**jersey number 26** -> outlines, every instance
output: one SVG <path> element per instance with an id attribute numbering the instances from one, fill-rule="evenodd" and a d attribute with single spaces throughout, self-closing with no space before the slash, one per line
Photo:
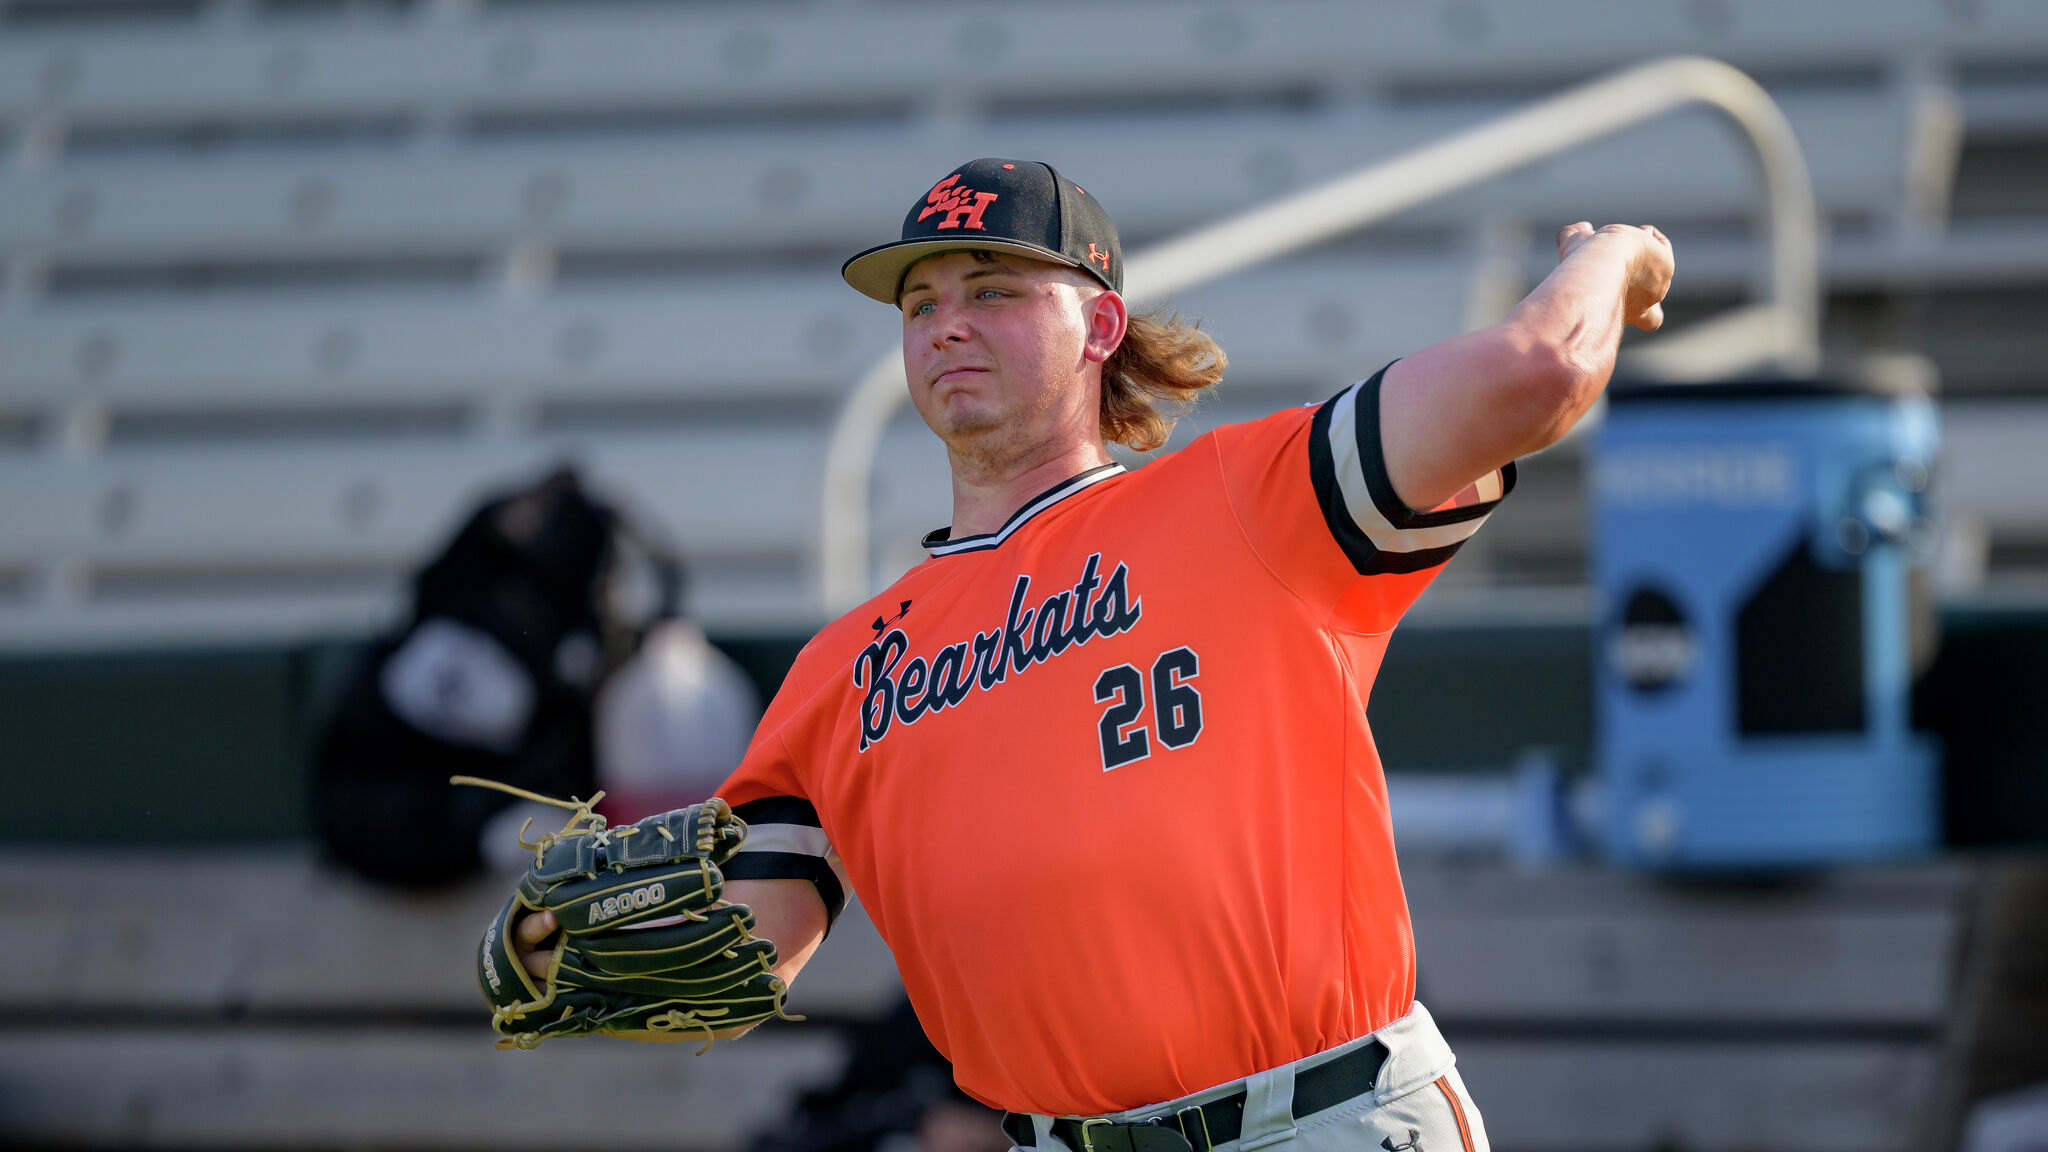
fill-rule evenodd
<path id="1" fill-rule="evenodd" d="M 1146 675 L 1130 663 L 1109 667 L 1097 676 L 1093 689 L 1095 702 L 1111 704 L 1101 717 L 1098 725 L 1103 769 L 1107 771 L 1149 757 L 1154 731 L 1160 744 L 1174 750 L 1194 743 L 1202 728 L 1200 693 L 1188 682 L 1199 674 L 1198 656 L 1188 647 L 1179 647 L 1158 655 L 1150 670 L 1152 721 L 1149 727 L 1141 720 L 1146 708 Z"/>

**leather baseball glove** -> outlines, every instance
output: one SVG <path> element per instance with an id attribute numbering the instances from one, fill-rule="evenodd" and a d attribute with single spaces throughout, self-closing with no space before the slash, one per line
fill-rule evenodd
<path id="1" fill-rule="evenodd" d="M 457 777 L 454 781 L 494 787 L 574 811 L 564 829 L 521 844 L 534 850 L 535 861 L 481 940 L 477 974 L 503 1048 L 533 1048 L 546 1038 L 597 1033 L 641 1039 L 672 1039 L 677 1032 L 699 1032 L 708 1048 L 715 1032 L 776 1018 L 799 1019 L 784 1012 L 785 983 L 771 972 L 777 954 L 772 942 L 754 935 L 755 920 L 748 907 L 723 901 L 721 866 L 740 848 L 747 826 L 718 798 L 612 829 L 590 810 L 603 793 L 587 801 L 559 801 L 473 778 Z M 560 926 L 547 978 L 538 985 L 513 951 L 513 926 L 523 914 L 552 911 Z"/>

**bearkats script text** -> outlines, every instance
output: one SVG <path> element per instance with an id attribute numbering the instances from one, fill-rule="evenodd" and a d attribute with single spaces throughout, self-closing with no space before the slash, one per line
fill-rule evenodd
<path id="1" fill-rule="evenodd" d="M 989 691 L 1013 672 L 1019 674 L 1092 638 L 1113 636 L 1135 627 L 1142 613 L 1142 599 L 1130 595 L 1127 565 L 1119 563 L 1106 579 L 1100 576 L 1101 553 L 1089 555 L 1080 579 L 1069 589 L 1052 594 L 1035 607 L 1026 607 L 1032 579 L 1027 575 L 1017 576 L 1005 624 L 941 648 L 928 659 L 921 656 L 902 663 L 911 642 L 901 628 L 890 629 L 864 648 L 853 668 L 853 685 L 867 690 L 861 705 L 861 751 L 884 738 L 894 723 L 913 724 L 924 715 L 959 705 L 975 690 Z"/>

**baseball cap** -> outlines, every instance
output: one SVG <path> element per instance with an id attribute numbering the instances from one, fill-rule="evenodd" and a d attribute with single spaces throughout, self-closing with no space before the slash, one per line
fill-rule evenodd
<path id="1" fill-rule="evenodd" d="M 917 260 L 946 251 L 975 249 L 1013 252 L 1082 269 L 1113 290 L 1122 291 L 1123 264 L 1116 229 L 1096 200 L 1046 163 L 983 157 L 960 166 L 936 183 L 914 203 L 904 220 L 901 239 L 859 252 L 844 263 L 841 276 L 864 296 L 896 305 L 905 273 Z"/>

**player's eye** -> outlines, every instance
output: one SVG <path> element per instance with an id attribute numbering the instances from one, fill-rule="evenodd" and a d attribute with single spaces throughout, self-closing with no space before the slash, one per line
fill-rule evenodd
<path id="1" fill-rule="evenodd" d="M 928 315 L 935 310 L 935 304 L 929 301 L 924 301 L 913 306 L 913 314 L 917 316 L 924 316 Z"/>
<path id="2" fill-rule="evenodd" d="M 994 289 L 985 289 L 976 295 L 982 299 L 991 299 L 998 298 L 1003 294 L 999 291 Z"/>

